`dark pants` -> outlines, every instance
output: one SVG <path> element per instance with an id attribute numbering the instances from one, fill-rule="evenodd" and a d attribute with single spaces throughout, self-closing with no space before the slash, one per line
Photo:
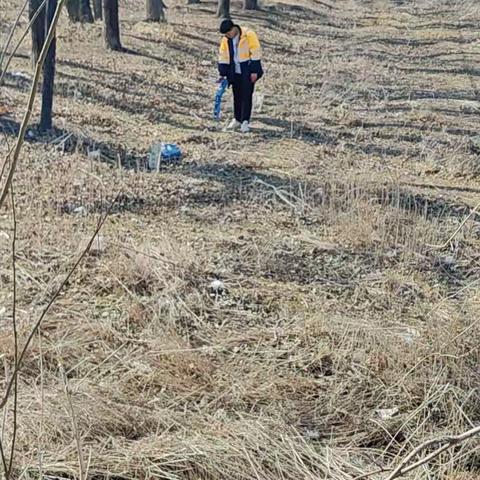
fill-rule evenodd
<path id="1" fill-rule="evenodd" d="M 235 119 L 240 122 L 250 121 L 252 110 L 252 104 L 254 88 L 255 85 L 250 80 L 249 76 L 235 74 L 232 84 L 234 100 L 234 111 Z"/>

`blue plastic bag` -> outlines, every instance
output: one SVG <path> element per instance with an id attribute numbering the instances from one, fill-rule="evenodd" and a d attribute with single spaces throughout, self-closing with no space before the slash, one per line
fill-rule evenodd
<path id="1" fill-rule="evenodd" d="M 179 163 L 182 157 L 182 153 L 179 147 L 175 144 L 169 144 L 162 142 L 153 144 L 150 149 L 148 161 L 148 165 L 150 170 L 158 170 L 161 164 L 172 164 Z"/>
<path id="2" fill-rule="evenodd" d="M 163 143 L 162 146 L 161 151 L 161 155 L 162 159 L 166 161 L 168 163 L 173 163 L 177 162 L 181 159 L 182 153 L 179 147 L 175 144 L 167 144 Z"/>
<path id="3" fill-rule="evenodd" d="M 214 120 L 219 121 L 221 117 L 221 106 L 222 98 L 228 86 L 228 80 L 224 78 L 218 83 L 218 87 L 215 95 L 214 106 Z"/>

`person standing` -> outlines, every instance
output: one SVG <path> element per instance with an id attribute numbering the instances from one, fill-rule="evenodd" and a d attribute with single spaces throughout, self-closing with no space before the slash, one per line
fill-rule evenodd
<path id="1" fill-rule="evenodd" d="M 234 105 L 234 118 L 227 127 L 228 130 L 236 130 L 240 129 L 242 133 L 248 133 L 250 129 L 250 124 L 255 83 L 263 76 L 263 72 L 261 60 L 261 47 L 256 33 L 252 30 L 237 25 L 230 19 L 223 19 L 220 25 L 220 32 L 223 36 L 220 45 L 218 67 L 220 77 L 226 78 L 233 89 Z"/>

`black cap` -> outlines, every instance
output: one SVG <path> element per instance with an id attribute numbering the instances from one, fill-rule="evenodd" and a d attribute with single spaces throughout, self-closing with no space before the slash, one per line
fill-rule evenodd
<path id="1" fill-rule="evenodd" d="M 228 32 L 235 26 L 232 20 L 230 19 L 223 19 L 220 25 L 220 33 L 225 34 Z"/>

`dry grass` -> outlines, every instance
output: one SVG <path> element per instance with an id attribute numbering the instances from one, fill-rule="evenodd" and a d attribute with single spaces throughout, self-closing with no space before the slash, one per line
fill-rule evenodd
<path id="1" fill-rule="evenodd" d="M 249 138 L 218 133 L 210 120 L 214 69 L 216 43 L 214 5 L 206 2 L 197 7 L 170 6 L 168 26 L 143 24 L 138 1 L 123 3 L 124 43 L 140 55 L 103 52 L 100 26 L 71 26 L 64 18 L 61 24 L 56 126 L 65 130 L 62 144 L 28 142 L 15 183 L 18 211 L 18 319 L 21 340 L 82 249 L 108 203 L 121 188 L 120 201 L 89 255 L 46 319 L 29 352 L 21 377 L 16 478 L 79 478 L 79 451 L 89 478 L 242 479 L 348 479 L 396 461 L 426 438 L 445 433 L 459 433 L 480 422 L 479 275 L 479 216 L 473 214 L 448 245 L 441 249 L 478 201 L 478 158 L 469 143 L 477 128 L 477 75 L 474 63 L 479 33 L 470 26 L 480 18 L 476 2 L 342 1 L 332 2 L 333 10 L 315 2 L 272 3 L 254 17 L 242 12 L 241 21 L 254 25 L 265 41 L 268 73 L 260 88 L 266 99 Z M 11 219 L 7 208 L 0 215 L 0 359 L 4 365 L 3 384 L 11 371 L 14 354 L 10 324 L 12 273 L 10 265 Z M 478 478 L 478 439 L 459 446 L 409 476 L 413 479 L 473 480 Z M 184 164 L 153 174 L 140 170 L 149 145 L 159 138 L 180 142 L 186 153 Z M 0 122 L 19 119 L 26 93 L 24 81 L 11 76 L 2 91 Z M 7 446 L 11 435 L 11 407 L 1 421 Z M 28 58 L 17 57 L 11 70 L 28 73 Z M 101 148 L 103 163 L 87 158 L 86 151 Z M 210 288 L 214 279 L 224 282 L 223 292 Z"/>

